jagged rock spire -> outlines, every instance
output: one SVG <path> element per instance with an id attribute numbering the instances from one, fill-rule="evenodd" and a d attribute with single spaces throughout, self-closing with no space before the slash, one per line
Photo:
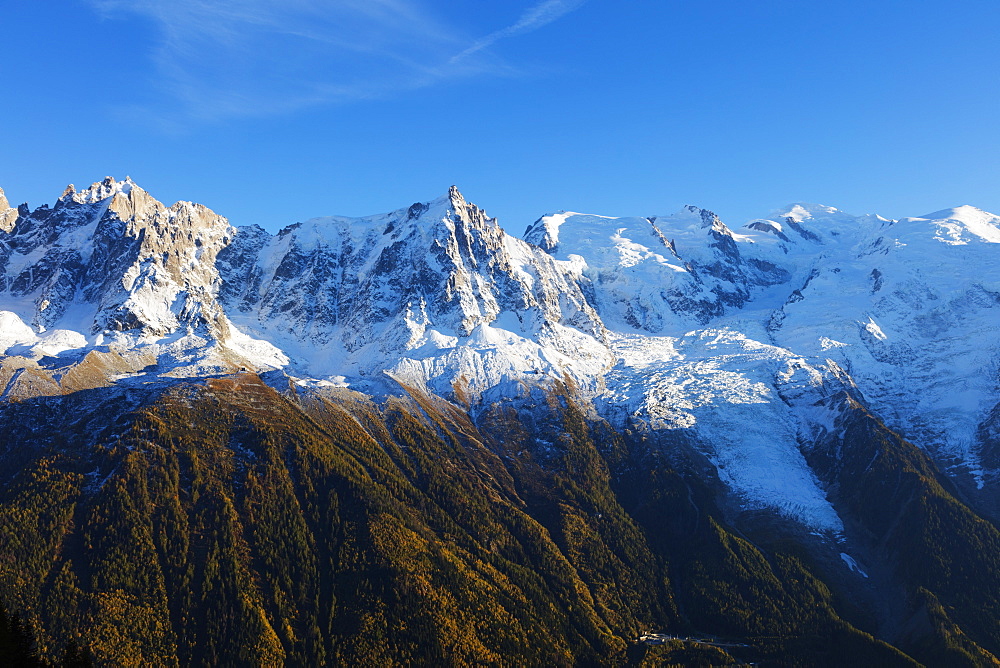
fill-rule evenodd
<path id="1" fill-rule="evenodd" d="M 0 188 L 0 230 L 9 233 L 14 227 L 15 222 L 18 216 L 18 211 L 10 206 L 2 188 Z"/>

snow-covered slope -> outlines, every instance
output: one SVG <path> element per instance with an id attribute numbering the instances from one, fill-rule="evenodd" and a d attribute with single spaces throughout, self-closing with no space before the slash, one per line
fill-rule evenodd
<path id="1" fill-rule="evenodd" d="M 219 255 L 223 279 L 221 295 L 230 315 L 246 332 L 274 343 L 292 355 L 294 371 L 304 375 L 363 378 L 387 372 L 402 380 L 449 394 L 458 382 L 476 395 L 493 388 L 537 380 L 538 374 L 569 374 L 583 384 L 592 384 L 611 360 L 603 343 L 605 328 L 566 267 L 536 247 L 506 234 L 496 222 L 452 189 L 446 196 L 383 215 L 357 219 L 336 217 L 320 218 L 293 225 L 273 237 L 256 228 L 240 228 L 233 244 Z"/>
<path id="2" fill-rule="evenodd" d="M 997 402 L 1000 388 L 1000 218 L 967 206 L 894 222 L 860 218 L 839 244 L 826 244 L 811 264 L 810 273 L 773 316 L 770 327 L 775 342 L 809 356 L 830 357 L 844 367 L 879 414 L 913 441 L 928 447 L 940 462 L 966 470 L 982 480 L 977 429 Z M 817 218 L 817 227 L 829 226 L 831 221 Z"/>
<path id="3" fill-rule="evenodd" d="M 616 218 L 570 213 L 545 216 L 528 228 L 524 237 L 577 268 L 582 282 L 590 288 L 595 304 L 608 325 L 620 329 L 633 329 L 656 333 L 708 322 L 712 318 L 744 305 L 754 288 L 784 282 L 789 278 L 786 271 L 767 260 L 743 258 L 740 249 L 753 235 L 736 235 L 712 212 L 690 206 L 671 216 L 646 218 Z"/>
<path id="4" fill-rule="evenodd" d="M 710 211 L 689 206 L 670 216 L 619 218 L 563 212 L 542 217 L 516 239 L 453 188 L 445 196 L 382 215 L 361 218 L 327 217 L 294 224 L 273 235 L 257 227 L 236 227 L 204 207 L 186 202 L 164 206 L 132 182 L 108 179 L 79 192 L 70 187 L 53 207 L 11 209 L 0 193 L 0 387 L 6 400 L 114 383 L 162 382 L 162 378 L 278 368 L 301 385 L 340 385 L 375 393 L 392 391 L 395 382 L 425 388 L 476 408 L 500 400 L 530 405 L 537 389 L 568 378 L 581 397 L 617 426 L 660 434 L 683 433 L 745 510 L 773 509 L 820 532 L 839 533 L 843 523 L 806 458 L 811 443 L 837 429 L 829 398 L 847 389 L 958 474 L 991 486 L 1000 457 L 999 416 L 1000 218 L 967 206 L 894 222 L 875 216 L 854 217 L 827 206 L 796 204 L 732 230 Z"/>

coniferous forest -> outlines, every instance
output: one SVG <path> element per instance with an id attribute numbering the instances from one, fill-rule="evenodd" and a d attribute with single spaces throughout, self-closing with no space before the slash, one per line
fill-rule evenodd
<path id="1" fill-rule="evenodd" d="M 10 403 L 0 408 L 0 654 L 9 665 L 191 666 L 196 665 L 433 665 L 552 666 L 593 665 L 994 666 L 1000 646 L 1000 532 L 963 502 L 925 456 L 847 397 L 851 455 L 825 461 L 821 446 L 811 455 L 868 549 L 866 582 L 846 581 L 842 565 L 775 517 L 741 515 L 725 503 L 682 438 L 614 429 L 577 400 L 571 385 L 559 384 L 528 411 L 501 404 L 477 413 L 413 389 L 379 402 L 349 390 L 275 389 L 250 373 L 141 391 L 100 389 Z M 664 636 L 656 643 L 638 641 L 650 631 Z"/>

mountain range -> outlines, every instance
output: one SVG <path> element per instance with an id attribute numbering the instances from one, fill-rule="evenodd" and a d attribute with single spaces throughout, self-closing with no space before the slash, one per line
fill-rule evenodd
<path id="1" fill-rule="evenodd" d="M 132 181 L 108 178 L 82 191 L 69 186 L 53 206 L 11 208 L 0 190 L 0 559 L 0 601 L 32 623 L 42 657 L 58 657 L 73 640 L 106 664 L 421 662 L 510 665 L 594 664 L 995 665 L 1000 651 L 1000 218 L 968 205 L 898 220 L 797 203 L 736 228 L 697 206 L 669 215 L 621 218 L 566 212 L 544 215 L 515 237 L 453 187 L 442 197 L 377 216 L 316 218 L 270 233 L 256 226 L 236 226 L 199 203 L 162 204 Z"/>

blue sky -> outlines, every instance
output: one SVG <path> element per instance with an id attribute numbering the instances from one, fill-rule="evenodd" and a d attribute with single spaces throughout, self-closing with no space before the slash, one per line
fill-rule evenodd
<path id="1" fill-rule="evenodd" d="M 317 215 L 380 213 L 443 194 L 452 182 L 515 234 L 544 212 L 564 209 L 611 215 L 663 215 L 689 203 L 711 208 L 734 226 L 792 201 L 820 202 L 858 214 L 915 215 L 967 203 L 1000 213 L 1000 48 L 1000 2 L 799 1 L 535 0 L 65 0 L 6 4 L 0 54 L 0 75 L 6 95 L 0 110 L 0 184 L 13 202 L 51 203 L 69 181 L 84 186 L 107 175 L 132 177 L 161 201 L 195 200 L 241 224 L 258 223 L 271 230 Z"/>

